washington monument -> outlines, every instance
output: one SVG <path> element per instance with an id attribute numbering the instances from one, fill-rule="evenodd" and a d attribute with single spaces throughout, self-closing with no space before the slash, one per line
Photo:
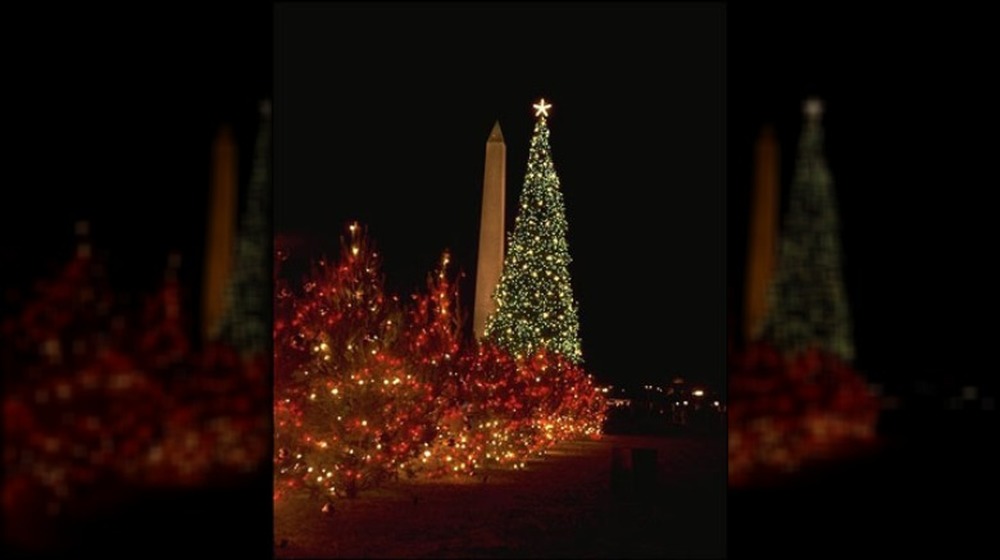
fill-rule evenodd
<path id="1" fill-rule="evenodd" d="M 774 129 L 770 126 L 765 126 L 758 139 L 756 149 L 756 166 L 748 247 L 744 321 L 744 342 L 758 341 L 762 333 L 767 312 L 767 295 L 775 272 L 778 248 L 778 215 L 780 194 L 779 177 L 779 149 Z"/>
<path id="2" fill-rule="evenodd" d="M 205 261 L 204 284 L 202 299 L 202 333 L 204 340 L 215 340 L 219 335 L 223 315 L 225 311 L 225 289 L 233 270 L 237 225 L 236 211 L 238 207 L 237 190 L 237 152 L 232 130 L 228 127 L 223 127 L 216 137 L 213 148 L 213 177 Z"/>
<path id="3" fill-rule="evenodd" d="M 480 231 L 474 312 L 474 334 L 477 341 L 483 338 L 487 319 L 496 307 L 493 296 L 501 275 L 504 257 L 505 213 L 505 186 L 506 148 L 498 120 L 494 126 L 487 140 Z"/>

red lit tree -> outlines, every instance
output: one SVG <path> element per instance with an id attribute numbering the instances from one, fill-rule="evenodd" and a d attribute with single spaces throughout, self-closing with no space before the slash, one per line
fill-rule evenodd
<path id="1" fill-rule="evenodd" d="M 595 385 L 591 376 L 584 371 L 582 367 L 572 363 L 563 356 L 542 350 L 522 364 L 529 384 L 526 393 L 535 408 L 536 447 L 543 448 L 558 442 L 579 437 L 594 437 L 599 435 L 606 416 L 606 401 Z"/>
<path id="2" fill-rule="evenodd" d="M 151 369 L 158 370 L 175 364 L 189 356 L 190 344 L 181 303 L 182 295 L 178 277 L 178 269 L 180 265 L 180 255 L 171 255 L 163 284 L 153 296 L 147 298 L 144 306 L 141 324 L 146 327 L 138 333 L 137 354 Z"/>
<path id="3" fill-rule="evenodd" d="M 273 332 L 273 354 L 275 395 L 287 396 L 294 391 L 294 375 L 277 375 L 277 372 L 288 372 L 297 371 L 309 360 L 310 354 L 305 343 L 305 336 L 298 327 L 302 325 L 304 317 L 298 316 L 296 298 L 289 281 L 282 273 L 283 267 L 289 256 L 288 249 L 277 245 L 275 249 L 273 268 L 274 309 Z"/>
<path id="4" fill-rule="evenodd" d="M 5 382 L 20 381 L 12 378 L 15 374 L 21 379 L 48 375 L 41 371 L 53 368 L 62 369 L 92 359 L 96 352 L 115 342 L 120 343 L 124 335 L 123 322 L 114 319 L 116 300 L 107 275 L 106 259 L 95 256 L 89 237 L 89 223 L 81 222 L 76 225 L 78 241 L 74 254 L 53 277 L 36 280 L 32 295 L 21 306 L 20 311 L 4 319 L 2 332 L 3 338 L 4 360 L 11 366 L 4 375 Z"/>
<path id="5" fill-rule="evenodd" d="M 38 489 L 34 504 L 46 511 L 46 523 L 75 519 L 131 493 L 156 486 L 202 484 L 216 476 L 227 480 L 260 467 L 268 454 L 270 391 L 260 364 L 243 363 L 235 352 L 216 347 L 194 353 L 189 346 L 183 291 L 176 275 L 177 257 L 172 255 L 164 283 L 133 307 L 108 280 L 104 259 L 95 257 L 87 238 L 82 238 L 75 253 L 53 278 L 38 280 L 31 298 L 21 303 L 21 311 L 4 321 L 4 404 L 5 484 L 11 481 Z M 5 516 L 22 515 L 27 509 L 5 501 Z M 87 234 L 86 223 L 77 225 L 81 237 Z"/>
<path id="6" fill-rule="evenodd" d="M 449 276 L 447 271 L 451 255 L 446 251 L 442 256 L 440 267 L 428 276 L 426 293 L 412 295 L 413 301 L 408 313 L 406 327 L 404 335 L 407 353 L 423 375 L 425 380 L 429 381 L 439 388 L 441 382 L 451 370 L 460 350 L 462 322 L 459 306 L 459 283 Z"/>
<path id="7" fill-rule="evenodd" d="M 317 261 L 298 293 L 277 295 L 292 298 L 290 318 L 277 330 L 281 338 L 275 375 L 280 392 L 275 397 L 277 495 L 289 487 L 306 486 L 329 495 L 355 496 L 359 490 L 375 485 L 398 472 L 433 434 L 429 420 L 433 402 L 431 387 L 417 379 L 399 356 L 402 314 L 398 298 L 385 295 L 380 261 L 365 232 L 353 223 L 343 241 L 338 262 Z"/>
<path id="8" fill-rule="evenodd" d="M 517 464 L 521 459 L 520 447 L 524 442 L 518 438 L 517 430 L 530 416 L 530 411 L 517 397 L 518 366 L 509 354 L 487 341 L 478 346 L 471 347 L 456 362 L 456 373 L 445 385 L 443 396 L 448 405 L 438 423 L 438 437 L 427 446 L 419 460 L 421 469 L 431 475 L 455 474 L 471 474 L 480 468 L 505 464 Z"/>

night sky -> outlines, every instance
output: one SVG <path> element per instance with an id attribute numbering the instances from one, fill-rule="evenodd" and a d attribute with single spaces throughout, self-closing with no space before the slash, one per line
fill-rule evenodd
<path id="1" fill-rule="evenodd" d="M 993 22 L 974 10 L 889 6 L 791 5 L 734 4 L 728 7 L 728 97 L 727 280 L 731 311 L 741 305 L 754 142 L 764 122 L 775 125 L 782 150 L 783 189 L 788 188 L 802 122 L 801 102 L 809 94 L 825 98 L 826 154 L 839 204 L 847 295 L 853 312 L 858 367 L 869 380 L 885 385 L 885 394 L 903 396 L 902 410 L 882 410 L 879 429 L 888 444 L 876 457 L 851 463 L 831 463 L 829 471 L 781 490 L 770 488 L 744 494 L 729 492 L 731 550 L 767 550 L 773 557 L 852 555 L 860 548 L 890 556 L 939 550 L 945 556 L 971 556 L 989 546 L 992 529 L 973 504 L 996 502 L 996 465 L 991 453 L 996 434 L 995 411 L 982 411 L 978 402 L 964 402 L 962 411 L 945 409 L 945 400 L 968 386 L 979 387 L 978 395 L 996 395 L 995 320 L 995 209 L 987 197 L 994 184 L 996 89 L 991 83 Z"/>
<path id="2" fill-rule="evenodd" d="M 383 253 L 388 287 L 401 295 L 420 287 L 446 247 L 466 276 L 461 289 L 470 329 L 486 139 L 497 118 L 507 147 L 507 228 L 513 228 L 535 118 L 532 106 L 541 96 L 553 104 L 549 121 L 553 156 L 566 203 L 573 289 L 580 306 L 581 336 L 586 367 L 604 382 L 664 382 L 676 374 L 721 388 L 724 379 L 723 220 L 724 150 L 724 25 L 721 5 L 532 5 L 357 6 L 335 5 L 279 5 L 276 12 L 275 229 L 313 239 L 314 245 L 335 251 L 345 222 L 356 219 L 365 224 Z"/>

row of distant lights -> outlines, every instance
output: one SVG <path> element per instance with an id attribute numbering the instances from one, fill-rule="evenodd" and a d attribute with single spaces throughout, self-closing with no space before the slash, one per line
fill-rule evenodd
<path id="1" fill-rule="evenodd" d="M 996 407 L 994 396 L 983 395 L 977 386 L 964 386 L 960 395 L 953 395 L 947 398 L 945 407 L 949 410 L 963 410 L 971 403 L 978 402 L 981 411 L 994 411 Z M 869 393 L 882 399 L 883 408 L 891 410 L 900 408 L 903 404 L 901 397 L 883 395 L 883 387 L 879 384 L 869 384 Z M 921 387 L 924 383 L 919 381 L 914 384 L 915 388 Z M 928 387 L 923 390 L 933 393 L 933 389 Z"/>
<path id="2" fill-rule="evenodd" d="M 654 390 L 658 392 L 663 392 L 663 388 L 658 386 L 649 385 L 645 385 L 643 389 L 650 390 Z M 700 389 L 695 389 L 697 390 L 692 391 L 692 395 L 696 397 L 704 397 L 704 390 Z M 614 387 L 604 387 L 599 390 L 605 394 L 609 392 L 609 389 Z M 715 401 L 717 406 L 718 401 Z"/>
<path id="3" fill-rule="evenodd" d="M 700 389 L 697 389 L 691 392 L 694 397 L 704 397 L 704 390 Z M 655 390 L 659 392 L 663 392 L 662 388 L 660 387 L 650 385 L 646 385 L 643 387 L 647 390 Z M 686 400 L 684 401 L 675 401 L 675 406 L 688 406 L 691 404 Z M 612 387 L 600 387 L 600 393 L 607 394 Z M 615 399 L 615 406 L 623 404 L 627 401 L 621 399 Z M 718 408 L 722 404 L 717 400 L 713 400 L 713 406 Z"/>

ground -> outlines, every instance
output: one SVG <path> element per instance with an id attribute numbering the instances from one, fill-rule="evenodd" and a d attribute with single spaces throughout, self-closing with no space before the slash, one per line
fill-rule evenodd
<path id="1" fill-rule="evenodd" d="M 462 482 L 400 481 L 352 500 L 335 501 L 332 513 L 321 513 L 322 504 L 303 496 L 286 498 L 275 504 L 275 539 L 278 558 L 317 557 L 431 557 L 435 558 L 568 557 L 652 557 L 675 556 L 714 558 L 725 557 L 726 438 L 722 437 L 605 436 L 599 441 L 572 441 L 555 446 L 546 457 L 529 463 L 524 471 L 491 471 L 487 477 Z M 656 477 L 634 491 L 612 489 L 613 454 L 615 449 L 643 448 L 656 449 Z"/>

